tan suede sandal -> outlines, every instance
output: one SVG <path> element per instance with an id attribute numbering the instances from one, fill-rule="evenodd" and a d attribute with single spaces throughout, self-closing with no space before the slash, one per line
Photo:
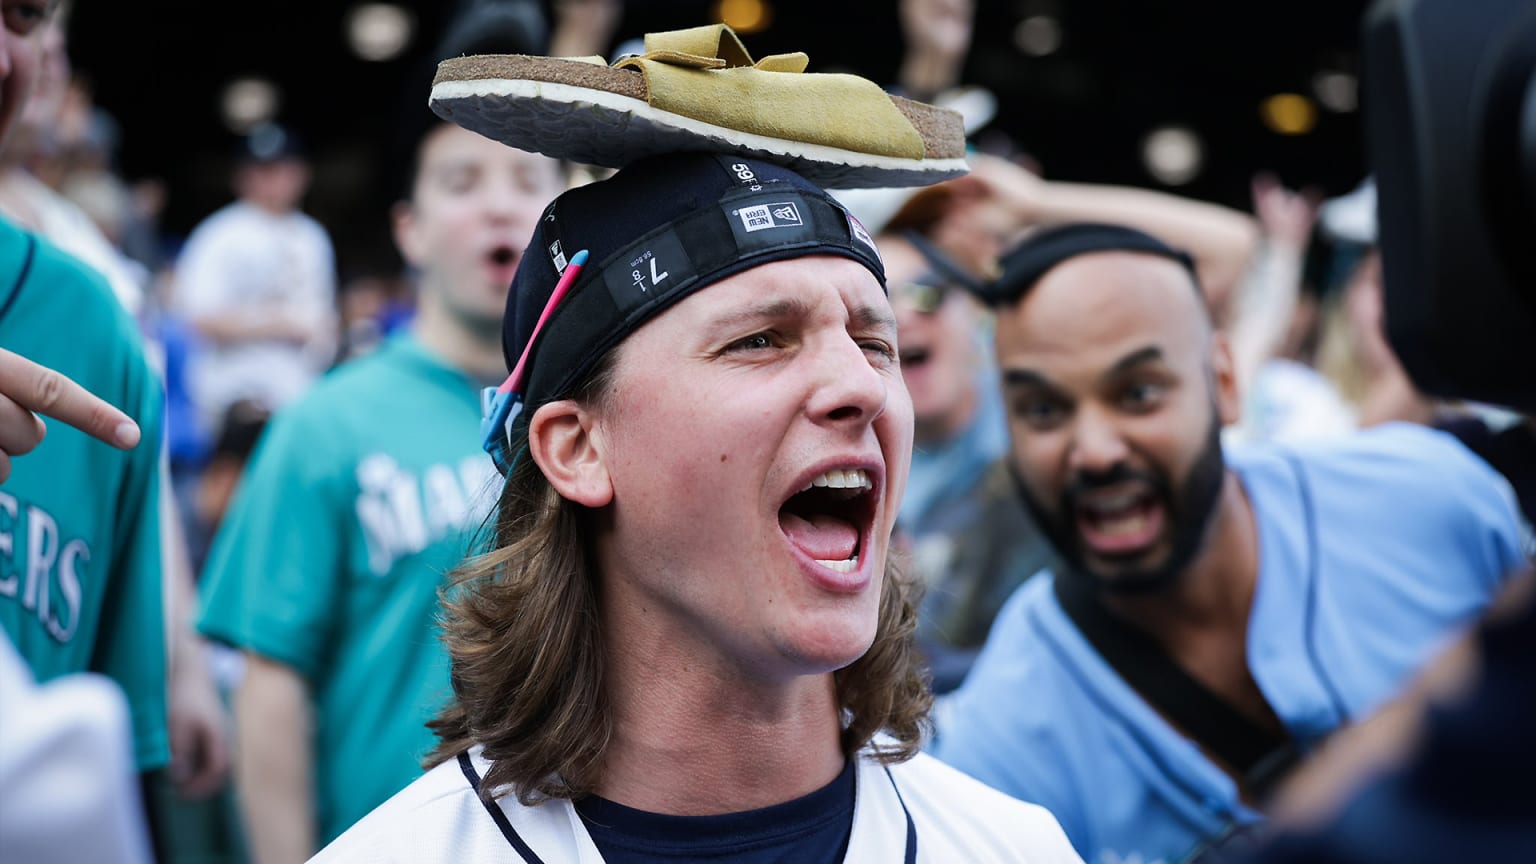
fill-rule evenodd
<path id="1" fill-rule="evenodd" d="M 523 55 L 472 55 L 440 62 L 428 104 L 439 116 L 513 147 L 596 166 L 619 167 L 646 155 L 689 150 L 733 151 L 783 164 L 824 187 L 838 189 L 926 185 L 966 174 L 964 124 L 960 113 L 891 95 L 869 80 L 846 74 L 803 73 L 809 59 L 802 53 L 768 56 L 754 63 L 734 33 L 723 24 L 645 35 L 646 54 L 626 57 L 610 67 L 600 58 L 558 58 Z"/>

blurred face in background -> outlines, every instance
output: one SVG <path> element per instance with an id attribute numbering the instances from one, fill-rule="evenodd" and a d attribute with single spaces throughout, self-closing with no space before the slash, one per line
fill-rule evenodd
<path id="1" fill-rule="evenodd" d="M 34 88 L 20 116 L 18 127 L 31 135 L 43 135 L 51 132 L 60 119 L 69 90 L 72 71 L 66 49 L 64 27 L 58 16 L 49 16 L 45 23 L 29 38 L 36 46 L 37 58 Z"/>
<path id="2" fill-rule="evenodd" d="M 298 208 L 309 188 L 312 173 L 306 161 L 292 157 L 269 160 L 244 162 L 237 170 L 235 181 L 236 192 L 243 199 L 269 212 L 283 214 Z"/>
<path id="3" fill-rule="evenodd" d="M 1177 263 L 1151 255 L 1102 251 L 1072 258 L 1051 269 L 1018 303 L 997 312 L 997 349 L 1013 443 L 1014 460 L 1026 502 L 1062 556 L 1106 590 L 1147 591 L 1168 587 L 1200 552 L 1225 476 L 1219 428 L 1236 419 L 1238 403 L 1230 356 L 1221 337 L 1212 331 L 1207 312 L 1187 272 Z"/>
<path id="4" fill-rule="evenodd" d="M 0 32 L 0 146 L 14 127 L 34 89 L 39 75 L 44 50 L 43 36 L 54 5 L 53 0 L 0 0 L 0 19 L 4 20 Z"/>
<path id="5" fill-rule="evenodd" d="M 974 414 L 977 402 L 979 357 L 977 328 L 981 326 L 981 309 L 960 286 L 934 272 L 920 252 L 907 240 L 897 235 L 884 235 L 877 241 L 885 264 L 892 305 L 897 315 L 902 374 L 912 399 L 915 422 L 915 441 L 918 446 L 946 441 L 963 430 Z"/>
<path id="6" fill-rule="evenodd" d="M 550 158 L 512 148 L 453 124 L 441 124 L 426 136 L 421 146 L 411 199 L 395 209 L 395 239 L 404 259 L 419 272 L 424 300 L 444 304 L 454 319 L 473 331 L 499 340 L 509 286 L 544 207 L 565 188 L 559 164 Z"/>

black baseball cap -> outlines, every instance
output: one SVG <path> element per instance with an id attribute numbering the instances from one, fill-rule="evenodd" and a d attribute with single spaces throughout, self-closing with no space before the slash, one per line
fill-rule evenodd
<path id="1" fill-rule="evenodd" d="M 1009 306 L 1019 301 L 1050 270 L 1069 259 L 1086 254 L 1109 251 L 1126 251 L 1150 254 L 1170 259 L 1184 267 L 1198 289 L 1198 276 L 1192 256 L 1140 230 L 1122 225 L 1102 223 L 1071 223 L 1041 229 L 1031 234 L 1002 256 L 1000 263 L 1001 274 L 981 288 L 979 296 L 989 307 Z"/>
<path id="2" fill-rule="evenodd" d="M 503 324 L 503 351 L 508 368 L 522 373 L 498 389 L 516 404 L 498 413 L 487 403 L 486 447 L 506 471 L 506 449 L 538 405 L 564 396 L 613 348 L 646 321 L 704 287 L 761 264 L 809 255 L 837 255 L 863 264 L 885 287 L 884 268 L 872 238 L 854 216 L 822 189 L 786 167 L 737 155 L 701 152 L 683 152 L 651 156 L 631 163 L 611 177 L 566 191 L 545 209 L 513 280 Z M 587 262 L 552 309 L 546 308 L 572 256 L 585 250 Z"/>
<path id="3" fill-rule="evenodd" d="M 262 122 L 253 127 L 239 139 L 236 149 L 236 156 L 240 161 L 261 164 L 276 162 L 291 159 L 301 159 L 306 157 L 306 149 L 300 135 L 293 129 L 275 122 Z"/>

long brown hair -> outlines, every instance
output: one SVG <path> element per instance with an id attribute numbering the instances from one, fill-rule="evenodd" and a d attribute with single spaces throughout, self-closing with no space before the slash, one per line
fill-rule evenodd
<path id="1" fill-rule="evenodd" d="M 498 797 L 512 791 L 525 806 L 550 798 L 578 798 L 597 789 L 612 728 L 605 677 L 605 648 L 590 538 L 590 511 L 559 496 L 524 449 L 506 482 L 492 522 L 490 551 L 471 558 L 452 574 L 442 593 L 442 627 L 450 661 L 454 700 L 429 724 L 441 740 L 424 762 L 430 768 L 479 743 L 491 765 L 482 788 L 484 795 Z M 850 758 L 882 732 L 872 754 L 885 763 L 907 760 L 919 751 L 932 701 L 927 675 L 914 644 L 916 587 L 895 562 L 893 549 L 883 577 L 876 635 L 868 652 L 833 676 L 845 723 L 840 740 Z M 573 398 L 591 404 L 611 392 L 613 351 L 592 372 Z"/>

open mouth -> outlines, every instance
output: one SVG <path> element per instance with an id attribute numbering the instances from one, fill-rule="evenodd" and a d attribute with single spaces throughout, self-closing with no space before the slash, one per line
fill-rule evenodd
<path id="1" fill-rule="evenodd" d="M 516 250 L 507 245 L 499 245 L 486 254 L 488 261 L 495 266 L 501 267 L 510 265 L 516 262 L 518 254 Z"/>
<path id="2" fill-rule="evenodd" d="M 1138 554 L 1150 548 L 1162 533 L 1165 511 L 1158 498 L 1149 491 L 1138 490 L 1124 492 L 1109 496 L 1100 496 L 1086 502 L 1080 502 L 1076 508 L 1077 523 L 1080 535 L 1091 550 L 1104 556 L 1124 556 Z"/>
<path id="3" fill-rule="evenodd" d="M 820 566 L 838 573 L 850 573 L 858 568 L 862 548 L 871 533 L 876 504 L 873 480 L 865 469 L 830 469 L 815 477 L 801 490 L 789 498 L 780 508 L 779 517 L 781 528 L 791 544 Z"/>

